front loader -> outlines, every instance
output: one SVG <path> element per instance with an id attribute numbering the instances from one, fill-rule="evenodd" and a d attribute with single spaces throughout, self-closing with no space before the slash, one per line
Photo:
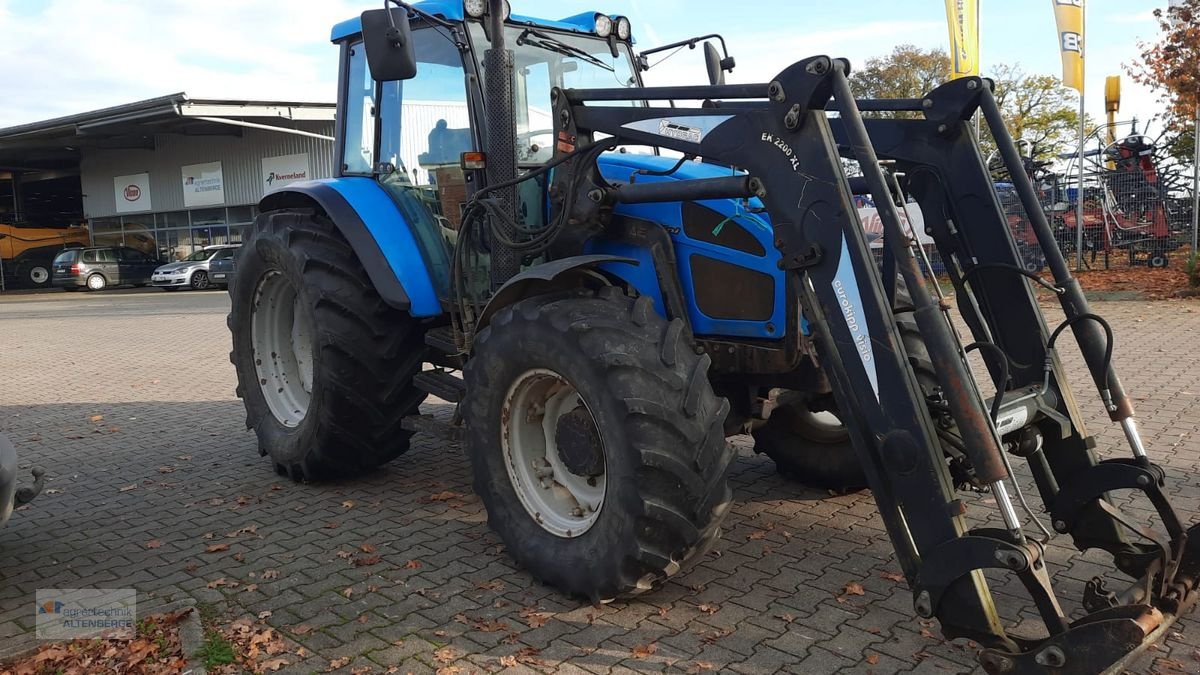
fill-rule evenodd
<path id="1" fill-rule="evenodd" d="M 989 673 L 1093 673 L 1122 667 L 1193 604 L 1200 564 L 1184 524 L 1165 496 L 1165 472 L 1150 460 L 1112 361 L 1113 335 L 1072 278 L 998 111 L 990 80 L 958 79 L 919 99 L 855 100 L 844 61 L 819 55 L 796 62 L 767 83 L 723 85 L 730 58 L 708 48 L 710 86 L 642 87 L 628 19 L 591 12 L 553 21 L 511 15 L 500 1 L 391 3 L 333 29 L 342 53 L 336 179 L 289 185 L 264 199 L 254 233 L 239 254 L 230 318 L 239 388 L 260 447 L 281 474 L 309 481 L 371 469 L 405 452 L 416 431 L 462 438 L 491 525 L 522 567 L 565 592 L 601 601 L 647 592 L 700 558 L 717 537 L 732 499 L 726 478 L 734 453 L 725 436 L 749 431 L 782 470 L 803 482 L 841 490 L 870 486 L 921 617 L 937 619 L 946 637 L 974 639 Z M 968 121 L 980 113 L 998 144 L 1053 277 L 1045 280 L 1024 268 Z M 1086 586 L 1080 615 L 1061 609 L 1045 554 L 1052 530 L 1081 550 L 1103 549 L 1131 582 L 1118 589 L 1099 577 Z M 1056 356 L 1068 329 L 1081 349 L 1102 406 L 1125 433 L 1129 449 L 1097 448 Z M 1045 629 L 1038 636 L 1006 632 L 984 574 L 1014 576 L 1029 595 Z M 900 214 L 910 196 L 918 202 L 955 294 L 947 299 Z M 875 261 L 854 205 L 855 195 L 871 196 L 884 226 L 882 261 Z M 1148 497 L 1162 523 L 1148 529 L 1122 512 L 1109 495 L 1123 489 Z M 991 493 L 1001 527 L 969 529 L 967 490 Z M 1033 512 L 1012 473 L 1013 458 L 1026 461 L 1045 511 Z M 1036 301 L 1034 283 L 1053 291 L 1067 319 L 1051 328 Z M 449 421 L 420 415 L 419 405 L 429 393 L 457 405 Z M 981 352 L 991 383 L 977 382 L 966 356 Z M 948 318 L 954 304 L 971 335 L 963 339 Z"/>

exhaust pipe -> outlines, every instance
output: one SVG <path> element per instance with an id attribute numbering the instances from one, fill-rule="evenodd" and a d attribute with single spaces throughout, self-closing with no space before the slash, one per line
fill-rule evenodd
<path id="1" fill-rule="evenodd" d="M 515 120 L 513 108 L 514 94 L 514 53 L 507 49 L 504 30 L 505 0 L 489 0 L 489 13 L 488 17 L 491 46 L 484 54 L 485 81 L 484 85 L 487 122 L 487 185 L 495 185 L 515 180 L 517 173 L 516 140 Z M 520 271 L 520 253 L 500 244 L 493 236 L 490 240 L 491 263 L 490 268 L 490 282 L 494 291 Z M 501 212 L 509 221 L 516 220 L 516 187 L 508 187 L 493 193 L 501 202 Z M 506 222 L 492 223 L 511 240 L 517 235 Z"/>

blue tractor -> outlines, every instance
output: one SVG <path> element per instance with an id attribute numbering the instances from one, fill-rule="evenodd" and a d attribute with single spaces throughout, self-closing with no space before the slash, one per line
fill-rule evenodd
<path id="1" fill-rule="evenodd" d="M 978 641 L 981 663 L 991 672 L 1098 672 L 1138 652 L 1193 603 L 1200 566 L 1185 528 L 1164 494 L 1164 471 L 1150 461 L 1112 362 L 1112 331 L 1086 306 L 1024 172 L 1011 171 L 1054 279 L 1025 270 L 968 120 L 982 113 L 1008 167 L 1021 166 L 987 79 L 961 78 L 917 99 L 855 100 L 844 61 L 821 56 L 800 60 L 766 83 L 725 84 L 734 62 L 711 35 L 668 47 L 704 45 L 710 83 L 702 86 L 644 87 L 628 18 L 590 12 L 555 21 L 512 15 L 503 0 L 389 2 L 333 29 L 341 53 L 335 179 L 292 184 L 264 198 L 254 231 L 240 251 L 229 320 L 239 387 L 260 450 L 283 476 L 312 481 L 370 470 L 405 453 L 414 433 L 444 432 L 463 440 L 491 526 L 525 570 L 568 593 L 600 601 L 646 592 L 697 560 L 716 539 L 732 499 L 726 476 L 735 456 L 726 436 L 749 432 L 782 472 L 834 491 L 871 488 L 922 617 L 939 619 L 945 635 Z M 1132 585 L 1111 591 L 1102 577 L 1087 585 L 1084 619 L 1069 620 L 1057 603 L 1043 553 L 1050 531 L 1034 511 L 1014 508 L 1010 457 L 1026 460 L 1055 531 L 1081 548 L 1108 551 Z M 1131 456 L 1100 459 L 1053 348 L 1068 326 L 1080 344 L 1104 408 L 1127 435 Z M 1030 641 L 1005 632 L 981 570 L 998 568 L 1021 579 L 1046 625 L 1046 636 Z M 1166 528 L 1158 540 L 1130 530 L 1107 494 L 1123 488 L 1148 494 Z M 955 296 L 945 298 L 922 249 L 900 223 L 908 200 L 919 202 Z M 961 490 L 990 491 L 1003 527 L 968 529 Z M 855 195 L 872 198 L 885 227 L 878 261 L 854 209 Z M 1033 282 L 1055 289 L 1068 320 L 1050 330 L 1032 292 Z M 419 405 L 431 394 L 456 405 L 449 423 L 420 415 Z M 991 382 L 977 382 L 965 357 L 976 349 L 985 356 Z M 972 334 L 966 346 L 947 316 L 955 306 Z"/>

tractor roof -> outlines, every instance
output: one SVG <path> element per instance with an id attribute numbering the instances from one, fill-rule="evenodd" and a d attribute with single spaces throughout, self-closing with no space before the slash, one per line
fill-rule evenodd
<path id="1" fill-rule="evenodd" d="M 550 20 L 515 14 L 510 15 L 509 22 L 582 33 L 594 33 L 594 19 L 596 12 L 589 11 L 558 20 Z M 450 21 L 463 21 L 465 17 L 463 2 L 459 0 L 425 0 L 412 4 L 423 11 Z M 334 25 L 331 35 L 331 41 L 337 42 L 361 33 L 361 17 L 355 17 Z"/>

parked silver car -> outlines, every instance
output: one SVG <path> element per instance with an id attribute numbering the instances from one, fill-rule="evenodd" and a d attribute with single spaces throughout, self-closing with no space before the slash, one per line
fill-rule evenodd
<path id="1" fill-rule="evenodd" d="M 154 272 L 151 279 L 152 285 L 167 290 L 176 290 L 180 288 L 191 288 L 195 290 L 207 289 L 212 285 L 209 273 L 210 263 L 215 259 L 233 257 L 239 245 L 209 246 L 195 252 L 183 260 L 158 267 Z"/>

